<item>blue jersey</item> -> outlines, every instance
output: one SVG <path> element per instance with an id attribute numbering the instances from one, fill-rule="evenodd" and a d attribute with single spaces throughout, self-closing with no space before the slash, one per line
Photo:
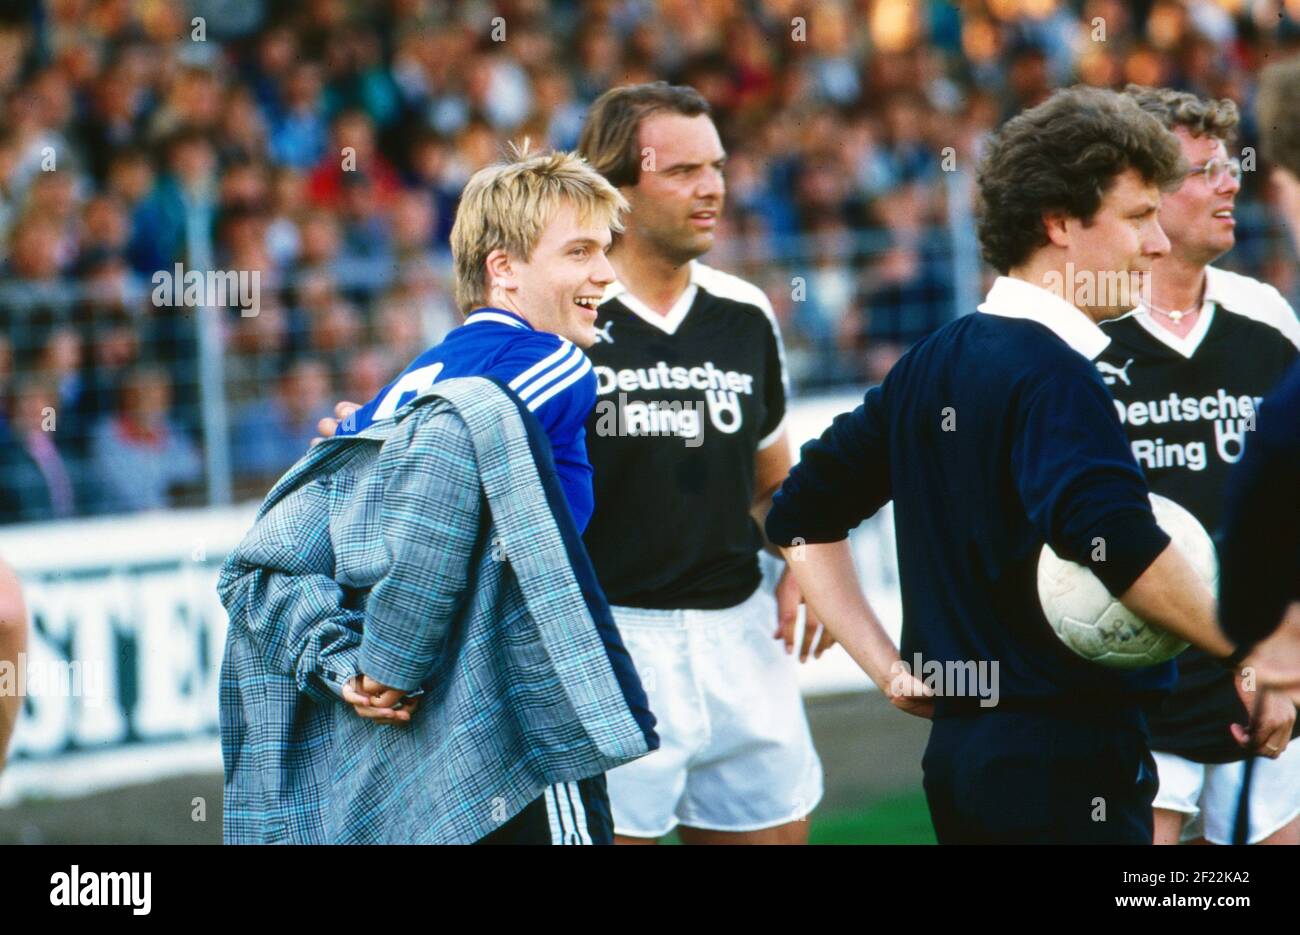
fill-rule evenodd
<path id="1" fill-rule="evenodd" d="M 558 475 L 579 532 L 585 530 L 594 508 L 591 466 L 587 456 L 584 424 L 596 401 L 596 378 L 589 360 L 579 347 L 553 333 L 539 332 L 517 315 L 499 308 L 481 308 L 471 312 L 463 325 L 451 331 L 441 343 L 423 352 L 400 375 L 337 430 L 336 435 L 356 434 L 375 422 L 393 415 L 401 406 L 439 380 L 473 376 L 492 376 L 507 384 L 538 418 L 549 437 Z"/>

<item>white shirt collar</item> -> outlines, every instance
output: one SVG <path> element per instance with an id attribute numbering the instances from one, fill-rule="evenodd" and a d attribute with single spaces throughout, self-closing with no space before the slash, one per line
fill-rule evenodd
<path id="1" fill-rule="evenodd" d="M 608 285 L 602 297 L 602 304 L 613 298 L 618 298 L 621 303 L 641 319 L 670 335 L 675 333 L 694 303 L 698 289 L 700 266 L 695 259 L 688 261 L 689 277 L 688 285 L 666 315 L 661 315 L 628 291 L 627 287 L 620 281 L 616 280 Z"/>
<path id="2" fill-rule="evenodd" d="M 1022 280 L 1006 276 L 998 276 L 984 302 L 977 307 L 979 312 L 1003 317 L 1027 319 L 1045 326 L 1075 351 L 1090 360 L 1096 359 L 1111 341 L 1101 328 L 1076 307 L 1051 291 Z"/>
<path id="3" fill-rule="evenodd" d="M 484 306 L 474 310 L 466 317 L 464 324 L 469 325 L 479 323 L 491 323 L 504 324 L 527 330 L 535 330 L 526 320 L 514 313 L 502 308 Z"/>

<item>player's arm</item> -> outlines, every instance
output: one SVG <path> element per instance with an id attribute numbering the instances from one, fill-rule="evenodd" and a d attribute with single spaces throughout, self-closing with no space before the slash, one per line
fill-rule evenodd
<path id="1" fill-rule="evenodd" d="M 481 522 L 481 491 L 474 448 L 467 429 L 457 416 L 427 409 L 411 415 L 385 443 L 381 457 L 386 477 L 379 519 L 379 532 L 390 560 L 387 571 L 372 587 L 367 602 L 358 669 L 383 689 L 408 693 L 418 690 L 434 667 L 449 628 L 467 594 Z"/>
<path id="2" fill-rule="evenodd" d="M 1143 620 L 1169 632 L 1217 657 L 1227 657 L 1235 650 L 1235 644 L 1224 635 L 1217 622 L 1213 594 L 1172 541 L 1118 598 L 1124 605 Z"/>
<path id="3" fill-rule="evenodd" d="M 784 642 L 787 654 L 794 653 L 799 607 L 805 605 L 805 624 L 799 654 L 800 662 L 806 662 L 810 656 L 818 658 L 835 644 L 835 637 L 821 622 L 812 608 L 806 605 L 798 580 L 787 565 L 776 584 L 777 624 L 773 637 Z M 755 454 L 755 497 L 750 512 L 763 536 L 765 550 L 784 561 L 781 549 L 766 538 L 765 522 L 772 505 L 772 497 L 790 471 L 792 463 L 787 432 L 781 427 L 773 441 Z"/>
<path id="4" fill-rule="evenodd" d="M 20 655 L 26 651 L 27 616 L 19 581 L 16 575 L 4 562 L 0 560 L 0 663 L 9 663 L 16 666 L 21 662 Z M 21 709 L 22 698 L 15 692 L 0 693 L 0 771 L 4 768 L 8 746 Z"/>
<path id="5" fill-rule="evenodd" d="M 296 543 L 282 543 L 276 537 L 259 538 L 255 532 L 238 547 L 223 566 L 218 587 L 221 599 L 232 620 L 241 620 L 250 641 L 262 657 L 269 671 L 292 677 L 299 691 L 319 702 L 328 703 L 341 696 L 342 684 L 354 673 L 363 620 L 361 612 L 346 608 L 344 591 L 331 576 L 313 569 Z"/>
<path id="6" fill-rule="evenodd" d="M 767 515 L 772 505 L 772 498 L 790 471 L 793 463 L 790 451 L 788 434 L 783 428 L 771 443 L 757 451 L 755 457 L 755 493 L 750 512 L 760 530 L 764 529 Z M 764 533 L 765 549 L 780 558 L 780 549 L 769 541 Z"/>
<path id="7" fill-rule="evenodd" d="M 848 533 L 891 498 L 886 427 L 881 387 L 868 391 L 862 405 L 852 412 L 838 416 L 820 438 L 803 446 L 800 459 L 775 495 L 766 522 L 767 537 L 781 549 L 808 606 L 835 640 L 841 643 L 864 671 L 898 703 L 898 696 L 917 697 L 894 689 L 908 687 L 894 678 L 899 653 L 863 596 L 847 541 Z"/>
<path id="8" fill-rule="evenodd" d="M 755 480 L 751 514 L 764 536 L 764 548 L 772 554 L 780 558 L 780 549 L 766 538 L 765 527 L 766 519 L 771 507 L 772 497 L 789 474 L 793 462 L 786 425 L 787 420 L 788 374 L 785 368 L 779 328 L 766 296 L 760 293 L 757 300 L 765 311 L 770 327 L 766 343 L 763 378 L 762 420 L 759 426 L 759 439 L 755 456 L 754 474 Z"/>
<path id="9" fill-rule="evenodd" d="M 1088 567 L 1125 606 L 1151 624 L 1172 633 L 1218 657 L 1228 657 L 1234 647 L 1217 625 L 1212 594 L 1154 519 L 1144 479 L 1134 460 L 1108 394 L 1081 359 L 1078 378 L 1055 373 L 1024 393 L 1018 409 L 1011 458 L 1012 474 L 1027 516 L 1042 537 L 1060 556 Z"/>

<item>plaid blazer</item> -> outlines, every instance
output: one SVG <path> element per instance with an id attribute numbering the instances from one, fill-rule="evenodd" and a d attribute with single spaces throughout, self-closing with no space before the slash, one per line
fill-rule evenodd
<path id="1" fill-rule="evenodd" d="M 270 490 L 253 527 L 222 567 L 217 588 L 230 619 L 220 682 L 220 722 L 224 769 L 224 840 L 228 843 L 469 843 L 486 835 L 538 797 L 548 784 L 594 776 L 657 748 L 654 718 L 566 505 L 543 428 L 502 384 L 478 376 L 441 382 L 360 435 L 327 440 L 310 451 Z M 362 720 L 340 697 L 341 684 L 359 671 L 395 688 L 426 691 L 408 726 Z"/>

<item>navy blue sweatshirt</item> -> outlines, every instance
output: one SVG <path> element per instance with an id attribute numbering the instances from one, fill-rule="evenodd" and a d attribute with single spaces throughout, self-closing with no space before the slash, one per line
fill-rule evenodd
<path id="1" fill-rule="evenodd" d="M 901 652 L 904 661 L 998 661 L 1001 699 L 1128 705 L 1167 691 L 1176 675 L 1173 662 L 1126 672 L 1089 663 L 1066 648 L 1050 630 L 1037 595 L 1036 568 L 1045 541 L 1061 556 L 1091 567 L 1114 595 L 1125 592 L 1170 541 L 1157 525 L 1109 392 L 1085 352 L 1096 355 L 1109 340 L 1082 313 L 1038 287 L 1002 277 L 979 313 L 963 317 L 937 331 L 910 350 L 855 411 L 839 416 L 820 438 L 803 446 L 801 459 L 776 495 L 765 526 L 770 540 L 778 544 L 834 542 L 893 499 L 904 618 Z M 1105 542 L 1105 561 L 1092 561 L 1097 536 Z M 936 711 L 941 715 L 957 707 L 949 702 Z"/>
<path id="2" fill-rule="evenodd" d="M 1289 602 L 1300 600 L 1300 364 L 1294 365 L 1277 389 L 1261 403 L 1254 433 L 1229 481 L 1221 547 L 1220 616 L 1224 630 L 1236 643 L 1253 645 L 1275 630 Z"/>

